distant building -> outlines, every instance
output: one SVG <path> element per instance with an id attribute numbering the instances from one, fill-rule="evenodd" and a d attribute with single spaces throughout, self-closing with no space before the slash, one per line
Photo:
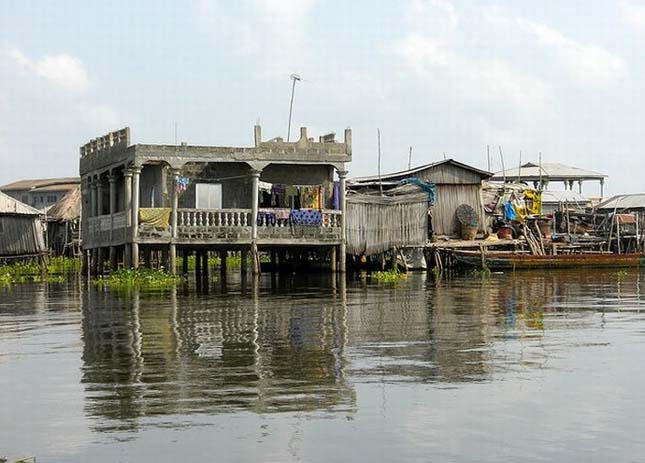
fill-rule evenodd
<path id="1" fill-rule="evenodd" d="M 65 178 L 58 178 L 38 179 L 22 180 L 0 186 L 0 191 L 23 203 L 40 210 L 44 210 L 58 202 L 61 199 L 70 191 L 80 186 L 80 178 L 76 177 L 67 177 Z"/>
<path id="2" fill-rule="evenodd" d="M 46 253 L 44 238 L 44 230 L 41 212 L 5 194 L 0 191 L 0 261 L 21 258 L 36 258 L 41 259 Z"/>
<path id="3" fill-rule="evenodd" d="M 545 163 L 539 164 L 531 163 L 527 163 L 519 167 L 508 169 L 495 173 L 491 179 L 493 181 L 520 182 L 533 183 L 534 188 L 538 189 L 548 189 L 549 184 L 555 182 L 563 182 L 566 190 L 573 190 L 574 183 L 578 183 L 578 193 L 582 194 L 582 184 L 586 181 L 598 181 L 600 185 L 601 196 L 603 196 L 604 188 L 604 182 L 608 175 L 558 163 Z"/>
<path id="4" fill-rule="evenodd" d="M 439 235 L 455 235 L 459 232 L 456 217 L 456 209 L 463 204 L 471 206 L 478 214 L 480 231 L 485 231 L 485 220 L 482 199 L 482 180 L 487 179 L 493 174 L 451 159 L 441 161 L 419 166 L 408 170 L 385 174 L 379 176 L 357 177 L 349 180 L 348 187 L 352 190 L 360 192 L 379 190 L 381 184 L 384 189 L 390 189 L 398 185 L 401 180 L 413 178 L 434 183 L 436 187 L 436 194 L 434 203 L 431 209 L 433 233 Z"/>

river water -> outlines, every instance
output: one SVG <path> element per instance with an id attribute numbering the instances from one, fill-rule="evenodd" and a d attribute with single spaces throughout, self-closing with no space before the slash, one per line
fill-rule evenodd
<path id="1" fill-rule="evenodd" d="M 460 275 L 441 279 L 417 273 L 395 286 L 352 277 L 346 283 L 327 276 L 262 276 L 259 284 L 243 283 L 235 275 L 200 292 L 191 286 L 157 294 L 137 293 L 127 296 L 84 286 L 78 282 L 26 284 L 0 288 L 0 455 L 12 459 L 35 455 L 39 462 L 118 462 L 202 461 L 309 462 L 442 461 L 446 462 L 643 461 L 645 451 L 645 274 L 633 271 L 535 272 L 494 274 L 487 278 Z"/>

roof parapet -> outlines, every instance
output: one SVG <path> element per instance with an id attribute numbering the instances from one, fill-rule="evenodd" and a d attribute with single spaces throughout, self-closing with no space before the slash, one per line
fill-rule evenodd
<path id="1" fill-rule="evenodd" d="M 127 148 L 131 143 L 131 134 L 129 126 L 125 128 L 112 132 L 100 137 L 91 140 L 80 148 L 80 157 L 82 158 L 92 154 L 96 154 L 102 152 L 106 152 L 116 150 L 122 150 Z"/>

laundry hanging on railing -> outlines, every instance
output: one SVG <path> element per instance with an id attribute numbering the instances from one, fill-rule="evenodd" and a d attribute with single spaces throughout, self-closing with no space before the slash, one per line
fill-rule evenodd
<path id="1" fill-rule="evenodd" d="M 322 223 L 322 212 L 319 210 L 291 210 L 290 217 L 291 225 L 310 226 L 320 226 Z"/>
<path id="2" fill-rule="evenodd" d="M 258 212 L 257 221 L 257 225 L 262 226 L 262 225 L 266 225 L 275 226 L 277 221 L 277 218 L 275 213 L 266 211 L 260 211 Z"/>
<path id="3" fill-rule="evenodd" d="M 139 222 L 140 224 L 144 224 L 152 227 L 159 228 L 165 228 L 169 227 L 171 208 L 140 208 L 138 216 Z"/>

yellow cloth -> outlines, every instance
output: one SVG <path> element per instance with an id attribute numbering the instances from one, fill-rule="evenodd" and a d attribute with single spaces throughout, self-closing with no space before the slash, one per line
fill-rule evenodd
<path id="1" fill-rule="evenodd" d="M 139 208 L 139 223 L 148 225 L 153 227 L 162 228 L 168 228 L 170 219 L 171 209 L 169 208 Z"/>
<path id="2" fill-rule="evenodd" d="M 528 190 L 524 192 L 524 198 L 527 205 L 527 212 L 531 215 L 542 215 L 542 191 L 536 191 Z"/>
<path id="3" fill-rule="evenodd" d="M 318 186 L 314 186 L 310 187 L 301 187 L 302 194 L 301 201 L 301 208 L 316 209 L 321 209 L 321 188 Z"/>

